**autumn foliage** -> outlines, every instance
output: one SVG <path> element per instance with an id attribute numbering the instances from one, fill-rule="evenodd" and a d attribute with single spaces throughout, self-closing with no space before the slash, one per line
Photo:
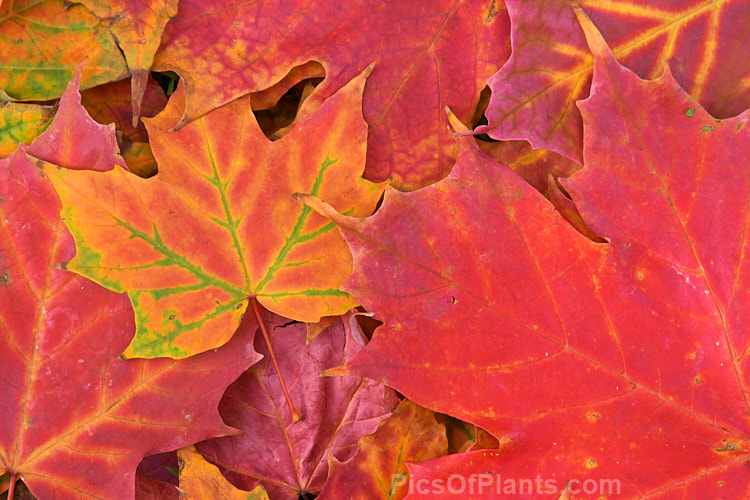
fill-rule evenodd
<path id="1" fill-rule="evenodd" d="M 0 497 L 49 499 L 588 498 L 730 499 L 750 497 L 750 290 L 750 58 L 750 3 L 743 1 L 463 0 L 261 2 L 172 0 L 0 0 Z"/>

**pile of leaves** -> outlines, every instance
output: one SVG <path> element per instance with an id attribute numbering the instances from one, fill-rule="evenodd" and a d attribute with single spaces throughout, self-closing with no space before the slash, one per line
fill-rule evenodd
<path id="1" fill-rule="evenodd" d="M 750 339 L 750 113 L 750 3 L 740 0 L 616 0 L 462 0 L 261 2 L 173 0 L 0 0 L 0 492 L 4 498 L 200 499 L 423 498 L 746 498 L 750 493 Z"/>

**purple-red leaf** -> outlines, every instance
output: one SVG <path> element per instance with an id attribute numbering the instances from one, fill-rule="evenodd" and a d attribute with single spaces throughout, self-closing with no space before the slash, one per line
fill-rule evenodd
<path id="1" fill-rule="evenodd" d="M 357 451 L 357 442 L 362 436 L 373 432 L 381 419 L 389 415 L 398 402 L 394 392 L 379 383 L 357 377 L 319 377 L 321 371 L 348 361 L 363 348 L 351 331 L 358 328 L 355 318 L 349 314 L 335 322 L 306 345 L 306 326 L 302 323 L 289 324 L 287 319 L 265 312 L 264 319 L 285 381 L 288 387 L 293 404 L 303 419 L 294 424 L 281 390 L 278 377 L 267 355 L 268 348 L 259 340 L 255 348 L 266 357 L 240 377 L 227 391 L 220 404 L 221 415 L 227 424 L 245 431 L 242 435 L 213 439 L 200 443 L 195 447 L 211 462 L 218 465 L 233 484 L 244 490 L 250 490 L 262 483 L 271 498 L 295 498 L 305 493 L 318 494 L 327 479 L 329 456 L 344 462 Z"/>

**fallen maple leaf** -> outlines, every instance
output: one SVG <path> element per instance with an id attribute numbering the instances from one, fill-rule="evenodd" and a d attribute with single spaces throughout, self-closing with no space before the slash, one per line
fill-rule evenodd
<path id="1" fill-rule="evenodd" d="M 26 147 L 22 145 L 13 155 L 0 161 L 0 214 L 3 223 L 0 238 L 0 397 L 0 475 L 7 472 L 24 482 L 38 498 L 133 498 L 136 466 L 143 456 L 180 447 L 205 438 L 236 432 L 221 421 L 216 407 L 225 387 L 260 357 L 251 347 L 257 323 L 250 317 L 228 346 L 181 362 L 168 359 L 125 361 L 118 358 L 134 330 L 133 315 L 126 296 L 110 292 L 84 278 L 59 268 L 57 264 L 73 257 L 74 243 L 59 216 L 60 204 L 49 181 L 45 179 L 24 154 Z"/>
<path id="2" fill-rule="evenodd" d="M 527 141 L 504 141 L 492 142 L 478 141 L 479 148 L 488 155 L 507 165 L 541 193 L 549 198 L 549 191 L 548 176 L 558 177 L 568 177 L 580 169 L 581 165 L 565 157 L 544 149 L 533 149 Z"/>
<path id="3" fill-rule="evenodd" d="M 326 68 L 326 78 L 310 97 L 312 110 L 373 62 L 377 67 L 368 83 L 363 113 L 369 125 L 366 178 L 379 182 L 391 178 L 392 185 L 413 190 L 446 176 L 455 160 L 456 148 L 442 110 L 448 104 L 463 119 L 470 118 L 486 80 L 508 56 L 508 19 L 502 2 L 481 0 L 421 0 L 417 2 L 316 1 L 292 3 L 276 0 L 251 3 L 235 0 L 210 1 L 181 0 L 178 16 L 166 27 L 161 48 L 155 57 L 154 70 L 175 71 L 186 81 L 187 105 L 177 127 L 243 95 L 270 87 L 295 67 L 317 60 Z"/>
<path id="4" fill-rule="evenodd" d="M 331 472 L 324 488 L 318 497 L 322 500 L 339 498 L 400 499 L 404 498 L 408 491 L 408 472 L 406 466 L 407 462 L 425 460 L 445 455 L 448 447 L 445 429 L 445 425 L 436 421 L 435 414 L 407 400 L 403 400 L 388 419 L 383 420 L 375 433 L 363 437 L 359 440 L 357 453 L 347 461 L 340 461 L 333 457 L 329 458 Z"/>
<path id="5" fill-rule="evenodd" d="M 750 16 L 750 3 L 743 0 L 716 2 L 712 0 L 687 0 L 676 2 L 650 1 L 548 0 L 506 0 L 512 27 L 512 55 L 500 71 L 488 81 L 493 93 L 486 115 L 490 124 L 477 130 L 499 139 L 526 139 L 536 148 L 546 148 L 581 163 L 583 142 L 581 117 L 573 102 L 588 95 L 592 65 L 592 60 L 571 5 L 577 2 L 591 16 L 613 48 L 617 58 L 641 76 L 652 78 L 661 73 L 664 63 L 668 62 L 678 82 L 712 114 L 722 118 L 736 115 L 750 106 L 750 87 L 745 83 L 750 77 L 750 67 L 746 62 L 750 31 L 747 21 Z"/>
<path id="6" fill-rule="evenodd" d="M 179 500 L 179 493 L 175 485 L 147 477 L 136 475 L 135 490 L 135 500 Z"/>
<path id="7" fill-rule="evenodd" d="M 151 455 L 143 458 L 139 464 L 137 471 L 138 475 L 158 480 L 164 482 L 169 482 L 175 485 L 178 485 L 178 477 L 177 473 L 178 467 L 177 450 Z"/>
<path id="8" fill-rule="evenodd" d="M 0 16 L 0 74 L 0 100 L 46 100 L 59 98 L 80 62 L 85 60 L 83 72 L 83 87 L 87 88 L 127 77 L 127 70 L 123 56 L 116 48 L 115 40 L 87 9 L 81 6 L 64 7 L 61 0 L 15 0 L 8 3 L 8 11 Z"/>
<path id="9" fill-rule="evenodd" d="M 131 122 L 131 84 L 129 79 L 98 86 L 81 92 L 81 103 L 93 119 L 102 124 L 114 123 L 117 130 L 120 134 L 120 145 L 123 141 L 132 142 L 148 142 L 148 135 L 144 124 L 140 123 L 134 128 Z M 141 115 L 147 117 L 153 117 L 164 109 L 168 100 L 164 91 L 154 79 L 149 78 L 146 88 L 146 92 L 141 103 Z"/>
<path id="10" fill-rule="evenodd" d="M 114 83 L 98 86 L 81 93 L 81 102 L 93 119 L 102 124 L 114 123 L 117 129 L 117 140 L 121 154 L 130 171 L 142 177 L 149 177 L 157 173 L 157 165 L 148 142 L 148 135 L 144 124 L 140 122 L 137 127 L 133 127 L 130 120 L 132 112 L 131 103 L 131 87 L 130 80 L 123 80 Z M 167 101 L 167 97 L 155 80 L 149 78 L 144 97 L 141 103 L 141 116 L 153 117 L 165 108 Z"/>
<path id="11" fill-rule="evenodd" d="M 326 317 L 322 317 L 320 321 L 315 323 L 309 323 L 306 325 L 307 329 L 306 340 L 306 344 L 308 344 L 318 335 L 323 332 L 334 323 L 338 320 L 338 317 L 332 316 L 328 316 Z"/>
<path id="12" fill-rule="evenodd" d="M 27 104 L 6 102 L 0 104 L 0 159 L 8 156 L 17 148 L 20 143 L 29 144 L 46 129 L 54 115 L 54 107 L 50 105 Z"/>
<path id="13" fill-rule="evenodd" d="M 493 471 L 517 485 L 520 478 L 550 480 L 559 494 L 572 479 L 617 488 L 627 497 L 661 495 L 702 498 L 739 498 L 747 493 L 748 433 L 747 359 L 748 267 L 747 211 L 750 187 L 741 162 L 750 155 L 748 112 L 730 120 L 714 120 L 678 86 L 668 71 L 657 81 L 645 82 L 616 62 L 593 26 L 584 24 L 596 59 L 592 97 L 582 104 L 586 127 L 585 168 L 566 182 L 594 229 L 612 242 L 598 245 L 576 234 L 538 193 L 506 168 L 481 153 L 473 141 L 463 137 L 459 161 L 448 179 L 415 193 L 387 192 L 382 208 L 366 221 L 342 216 L 309 196 L 307 201 L 334 218 L 349 243 L 355 258 L 355 271 L 345 288 L 385 323 L 365 349 L 344 367 L 326 373 L 362 375 L 382 380 L 416 402 L 487 428 L 505 444 L 497 451 L 478 451 L 435 460 L 417 479 L 438 480 Z M 493 475 L 492 495 L 502 495 L 500 479 Z"/>
<path id="14" fill-rule="evenodd" d="M 177 489 L 178 483 L 178 467 L 177 450 L 169 452 L 160 453 L 143 458 L 139 464 L 136 471 L 135 500 L 176 500 L 180 497 Z"/>
<path id="15" fill-rule="evenodd" d="M 127 166 L 119 153 L 114 124 L 102 125 L 93 120 L 81 105 L 81 94 L 79 93 L 82 63 L 77 68 L 58 104 L 55 115 L 45 132 L 23 151 L 34 157 L 71 170 L 79 170 L 83 169 L 99 171 L 110 170 L 116 165 L 127 170 Z"/>
<path id="16" fill-rule="evenodd" d="M 141 101 L 145 93 L 155 53 L 160 44 L 164 28 L 168 21 L 177 14 L 178 0 L 74 0 L 70 3 L 81 3 L 107 26 L 123 53 L 131 75 L 132 127 L 137 126 L 141 112 Z"/>
<path id="17" fill-rule="evenodd" d="M 265 312 L 264 318 L 284 378 L 287 382 L 292 402 L 304 418 L 294 424 L 279 383 L 279 379 L 267 355 L 268 349 L 259 338 L 256 347 L 265 357 L 228 388 L 218 410 L 226 423 L 243 431 L 241 435 L 212 439 L 197 444 L 196 448 L 211 462 L 218 465 L 232 484 L 244 490 L 250 490 L 262 483 L 271 498 L 298 498 L 301 494 L 319 494 L 328 476 L 328 463 L 332 456 L 343 462 L 356 453 L 358 439 L 376 430 L 379 421 L 388 416 L 398 403 L 395 393 L 379 383 L 357 377 L 320 377 L 319 372 L 350 360 L 362 347 L 357 338 L 361 335 L 355 317 L 350 314 L 340 318 L 306 345 L 306 325 L 302 323 L 287 324 L 287 319 Z"/>
<path id="18" fill-rule="evenodd" d="M 233 500 L 268 500 L 269 497 L 261 485 L 256 486 L 252 491 L 243 491 L 231 485 L 222 475 L 217 467 L 207 462 L 196 450 L 194 445 L 178 450 L 178 457 L 180 464 L 180 500 L 206 500 L 210 499 Z"/>
<path id="19" fill-rule="evenodd" d="M 149 142 L 137 142 L 135 143 L 126 143 L 121 150 L 121 156 L 127 165 L 129 170 L 136 175 L 145 178 L 151 177 L 158 172 L 158 167 L 151 148 Z"/>
<path id="20" fill-rule="evenodd" d="M 163 113 L 147 121 L 151 143 L 160 168 L 156 176 L 145 180 L 118 169 L 105 173 L 75 172 L 47 165 L 46 170 L 64 203 L 63 216 L 76 240 L 77 256 L 66 266 L 111 289 L 128 292 L 136 313 L 136 335 L 124 355 L 130 357 L 184 357 L 223 345 L 235 332 L 251 297 L 268 309 L 293 319 L 314 323 L 322 316 L 341 314 L 357 304 L 350 296 L 338 289 L 351 272 L 351 258 L 346 244 L 330 222 L 289 197 L 297 191 L 312 192 L 332 202 L 338 209 L 360 216 L 371 213 L 384 189 L 360 178 L 364 163 L 366 126 L 361 114 L 361 95 L 366 77 L 364 73 L 327 100 L 310 119 L 299 122 L 294 130 L 276 142 L 269 142 L 257 126 L 247 97 L 211 112 L 175 133 L 168 132 L 169 125 L 181 114 L 184 97 L 180 86 Z"/>
<path id="21" fill-rule="evenodd" d="M 563 177 L 568 177 L 580 169 L 581 165 L 569 159 L 548 150 L 531 148 L 527 141 L 512 141 L 486 142 L 479 140 L 477 142 L 481 150 L 488 155 L 507 165 L 547 198 L 566 220 L 585 236 L 594 241 L 604 242 L 586 226 L 572 201 L 563 194 L 556 184 L 556 179 Z"/>

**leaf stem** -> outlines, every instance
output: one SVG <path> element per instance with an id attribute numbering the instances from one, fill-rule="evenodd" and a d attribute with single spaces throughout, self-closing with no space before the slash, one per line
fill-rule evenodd
<path id="1" fill-rule="evenodd" d="M 9 488 L 7 491 L 7 500 L 13 500 L 14 491 L 16 479 L 16 473 L 11 473 L 10 479 Z"/>
<path id="2" fill-rule="evenodd" d="M 260 313 L 257 300 L 254 296 L 250 300 L 250 301 L 260 327 L 268 347 L 269 353 L 274 366 L 280 381 L 281 386 L 292 416 L 293 423 L 300 421 L 302 417 L 300 415 L 296 410 L 293 405 L 285 384 L 271 344 L 270 336 L 269 336 L 265 325 Z"/>

